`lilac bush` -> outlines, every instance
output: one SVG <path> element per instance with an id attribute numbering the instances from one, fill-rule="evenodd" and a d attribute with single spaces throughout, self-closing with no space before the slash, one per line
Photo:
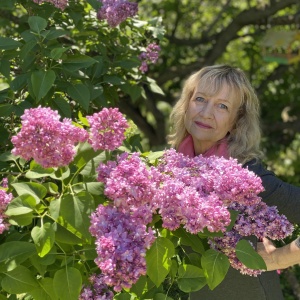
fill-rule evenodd
<path id="1" fill-rule="evenodd" d="M 234 159 L 198 156 L 194 158 L 187 157 L 173 149 L 165 150 L 153 160 L 149 154 L 135 152 L 128 148 L 127 132 L 129 125 L 127 120 L 117 108 L 104 108 L 99 112 L 79 118 L 87 129 L 73 125 L 68 118 L 61 121 L 57 111 L 47 108 L 27 109 L 22 117 L 22 127 L 18 134 L 12 138 L 13 154 L 19 155 L 26 160 L 34 159 L 32 174 L 27 173 L 28 178 L 43 178 L 42 183 L 13 184 L 17 193 L 26 192 L 13 200 L 11 195 L 0 189 L 0 232 L 8 229 L 5 212 L 14 224 L 16 216 L 27 225 L 27 218 L 33 218 L 34 212 L 41 221 L 41 226 L 35 226 L 31 236 L 41 256 L 47 255 L 54 243 L 55 231 L 48 219 L 52 220 L 55 225 L 63 226 L 81 240 L 82 245 L 77 245 L 73 256 L 81 256 L 77 268 L 72 266 L 58 272 L 64 272 L 66 277 L 73 276 L 82 288 L 78 295 L 80 300 L 101 299 L 113 299 L 114 295 L 130 291 L 140 279 L 150 278 L 158 288 L 171 270 L 170 260 L 176 260 L 176 264 L 190 268 L 183 257 L 178 258 L 175 248 L 187 245 L 199 247 L 204 239 L 216 253 L 224 255 L 232 267 L 237 269 L 243 274 L 254 276 L 262 273 L 261 269 L 250 269 L 237 257 L 236 246 L 243 237 L 254 236 L 258 238 L 282 239 L 292 233 L 293 227 L 284 216 L 280 215 L 275 207 L 268 207 L 258 195 L 263 191 L 261 179 L 252 172 L 244 168 Z M 44 184 L 44 177 L 48 174 L 61 182 L 63 192 L 58 196 L 59 188 L 55 181 Z M 86 265 L 84 256 L 86 246 L 94 247 L 95 253 Z M 57 167 L 57 170 L 45 170 L 35 169 L 36 164 L 46 167 Z M 80 274 L 81 264 L 85 266 L 84 274 L 87 279 L 83 282 Z M 199 265 L 192 265 L 198 270 L 199 274 L 203 273 Z M 9 188 L 8 180 L 3 180 L 2 185 Z M 236 219 L 232 219 L 232 211 L 236 212 Z M 203 254 L 204 248 L 196 250 Z M 82 177 L 87 183 L 81 183 Z M 225 262 L 224 275 L 227 271 Z M 60 166 L 67 170 L 62 172 Z M 204 270 L 209 274 L 210 270 Z"/>

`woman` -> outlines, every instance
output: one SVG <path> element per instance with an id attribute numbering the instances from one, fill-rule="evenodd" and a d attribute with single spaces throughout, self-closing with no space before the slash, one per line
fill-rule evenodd
<path id="1" fill-rule="evenodd" d="M 260 148 L 261 136 L 259 122 L 259 102 L 254 90 L 244 73 L 239 69 L 226 65 L 217 65 L 205 67 L 188 78 L 184 85 L 181 97 L 174 107 L 170 117 L 173 127 L 169 139 L 170 144 L 180 152 L 192 157 L 201 154 L 205 156 L 213 155 L 236 158 L 241 164 L 261 177 L 265 191 L 259 196 L 270 206 L 277 206 L 280 213 L 286 215 L 291 223 L 300 223 L 300 188 L 285 183 L 276 177 L 273 172 L 266 170 L 261 163 L 262 155 Z M 212 291 L 207 286 L 197 292 L 191 294 L 191 300 L 199 299 L 208 300 L 260 300 L 264 299 L 271 300 L 283 300 L 279 279 L 276 271 L 266 272 L 257 277 L 243 275 L 237 270 L 230 268 L 223 282 Z M 254 239 L 254 245 L 258 242 Z"/>

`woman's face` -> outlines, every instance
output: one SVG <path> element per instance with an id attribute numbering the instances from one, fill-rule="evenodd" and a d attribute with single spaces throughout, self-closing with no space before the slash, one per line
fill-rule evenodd
<path id="1" fill-rule="evenodd" d="M 224 84 L 220 90 L 216 95 L 210 96 L 207 95 L 197 87 L 190 101 L 185 117 L 185 126 L 187 130 L 193 138 L 194 146 L 196 155 L 203 153 L 216 143 L 218 141 L 226 136 L 226 135 L 232 128 L 236 119 L 237 113 L 240 105 L 238 100 L 231 95 L 236 94 L 231 92 L 228 85 Z"/>

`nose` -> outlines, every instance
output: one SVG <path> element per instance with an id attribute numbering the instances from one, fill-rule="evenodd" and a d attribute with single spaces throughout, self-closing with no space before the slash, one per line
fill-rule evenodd
<path id="1" fill-rule="evenodd" d="M 200 114 L 203 118 L 211 118 L 213 114 L 213 106 L 211 102 L 212 101 L 205 101 L 201 107 Z"/>

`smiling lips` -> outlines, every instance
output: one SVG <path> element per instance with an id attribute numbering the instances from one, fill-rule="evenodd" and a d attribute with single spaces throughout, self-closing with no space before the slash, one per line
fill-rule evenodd
<path id="1" fill-rule="evenodd" d="M 195 121 L 195 124 L 199 127 L 206 129 L 211 129 L 212 127 L 208 125 L 198 121 Z"/>

